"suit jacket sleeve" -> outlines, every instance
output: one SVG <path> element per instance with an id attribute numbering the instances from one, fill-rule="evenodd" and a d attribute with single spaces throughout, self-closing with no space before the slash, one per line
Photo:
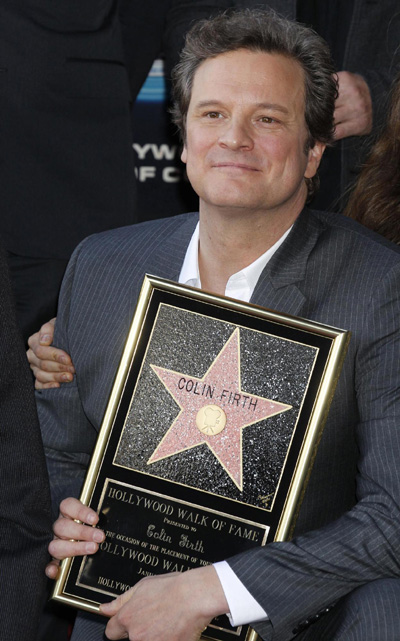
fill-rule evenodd
<path id="1" fill-rule="evenodd" d="M 354 508 L 326 527 L 299 536 L 290 542 L 273 543 L 229 559 L 230 565 L 247 588 L 269 615 L 271 621 L 254 626 L 265 639 L 283 640 L 292 638 L 293 632 L 304 620 L 309 619 L 360 585 L 382 578 L 400 577 L 400 469 L 398 463 L 398 454 L 400 446 L 400 400 L 398 391 L 400 384 L 400 332 L 399 328 L 400 308 L 400 269 L 396 264 L 380 282 L 371 282 L 370 299 L 365 308 L 369 310 L 363 321 L 363 329 L 354 364 L 359 421 L 355 434 L 359 453 L 356 487 L 357 502 Z M 341 480 L 332 478 L 333 484 Z"/>
<path id="2" fill-rule="evenodd" d="M 60 293 L 54 344 L 70 353 L 77 373 L 72 383 L 61 385 L 60 389 L 48 389 L 37 392 L 37 405 L 50 479 L 54 516 L 58 515 L 58 507 L 61 500 L 68 496 L 78 496 L 97 437 L 134 311 L 143 276 L 141 271 L 126 266 L 125 260 L 119 260 L 118 249 L 124 254 L 125 245 L 130 245 L 136 225 L 116 231 L 117 240 L 103 243 L 103 239 L 113 239 L 114 235 L 110 232 L 89 237 L 78 246 L 70 260 L 63 282 Z"/>
<path id="3" fill-rule="evenodd" d="M 4 256 L 0 253 L 0 462 L 0 571 L 1 575 L 0 594 L 0 637 L 3 641 L 34 640 L 44 596 L 43 592 L 45 579 L 44 568 L 48 559 L 47 545 L 51 537 L 50 504 L 47 473 L 34 400 L 33 385 L 21 337 L 17 328 Z"/>
<path id="4" fill-rule="evenodd" d="M 86 470 L 97 436 L 97 431 L 85 415 L 76 376 L 72 383 L 61 385 L 60 389 L 51 389 L 36 391 L 36 398 L 39 418 L 50 481 L 50 486 L 53 510 L 53 518 L 57 518 L 59 505 L 62 499 L 72 495 L 78 498 Z M 84 240 L 74 253 L 69 263 L 62 285 L 54 341 L 55 345 L 71 353 L 70 343 L 68 333 L 69 327 L 76 266 L 79 260 L 81 249 L 85 244 Z"/>

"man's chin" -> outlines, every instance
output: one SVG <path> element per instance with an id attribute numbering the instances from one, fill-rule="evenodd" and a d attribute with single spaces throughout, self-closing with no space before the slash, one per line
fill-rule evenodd
<path id="1" fill-rule="evenodd" d="M 231 215 L 229 216 L 237 215 L 248 216 L 253 211 L 259 211 L 260 207 L 255 202 L 251 202 L 247 197 L 247 199 L 240 196 L 235 197 L 230 194 L 224 194 L 224 195 L 211 201 L 204 202 L 204 206 L 200 205 L 200 210 L 205 207 L 208 211 L 218 213 L 222 215 Z M 201 198 L 199 203 L 202 203 Z"/>

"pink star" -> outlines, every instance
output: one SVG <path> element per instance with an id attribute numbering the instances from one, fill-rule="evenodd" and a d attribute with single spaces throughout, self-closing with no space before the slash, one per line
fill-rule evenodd
<path id="1" fill-rule="evenodd" d="M 242 492 L 242 429 L 262 420 L 288 410 L 291 406 L 244 392 L 241 388 L 240 364 L 239 331 L 238 327 L 228 340 L 202 379 L 153 365 L 152 368 L 180 407 L 180 412 L 148 461 L 149 464 L 205 443 L 210 449 L 236 485 Z"/>

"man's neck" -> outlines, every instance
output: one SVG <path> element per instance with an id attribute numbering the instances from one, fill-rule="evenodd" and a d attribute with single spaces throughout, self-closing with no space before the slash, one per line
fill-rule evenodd
<path id="1" fill-rule="evenodd" d="M 252 263 L 274 245 L 291 226 L 298 216 L 301 210 L 289 215 L 282 216 L 263 212 L 247 212 L 245 216 L 236 211 L 232 212 L 222 211 L 212 212 L 203 206 L 200 210 L 199 245 L 199 269 L 202 288 L 217 294 L 224 294 L 229 278 Z"/>

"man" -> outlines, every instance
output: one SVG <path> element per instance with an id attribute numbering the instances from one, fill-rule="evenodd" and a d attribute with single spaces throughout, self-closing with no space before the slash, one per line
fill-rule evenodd
<path id="1" fill-rule="evenodd" d="M 0 438 L 0 598 L 0 638 L 4 641 L 35 641 L 44 592 L 44 568 L 48 559 L 47 546 L 51 536 L 50 505 L 48 481 L 43 450 L 37 418 L 31 379 L 24 352 L 22 341 L 17 328 L 14 308 L 4 252 L 1 247 L 0 254 Z"/>
<path id="2" fill-rule="evenodd" d="M 398 468 L 400 260 L 399 249 L 342 216 L 313 212 L 305 207 L 326 144 L 331 144 L 336 90 L 328 50 L 318 36 L 306 28 L 264 12 L 241 12 L 200 23 L 191 30 L 175 79 L 175 120 L 183 130 L 183 157 L 189 178 L 200 197 L 200 215 L 189 214 L 87 238 L 73 256 L 63 285 L 55 342 L 70 352 L 78 375 L 71 384 L 39 392 L 38 403 L 55 504 L 63 497 L 77 495 L 101 420 L 145 272 L 242 298 L 273 309 L 352 330 L 352 339 L 301 509 L 293 542 L 275 543 L 237 556 L 224 563 L 179 574 L 148 578 L 101 611 L 112 618 L 107 627 L 108 638 L 182 640 L 197 639 L 205 625 L 217 614 L 230 612 L 234 625 L 251 622 L 264 639 L 388 640 L 398 636 L 400 581 L 400 473 Z M 50 551 L 55 559 L 94 552 L 103 535 L 92 527 L 98 516 L 73 498 L 63 501 Z M 89 615 L 79 615 L 72 639 L 101 639 L 103 624 Z M 57 569 L 54 562 L 46 572 L 54 578 Z"/>

